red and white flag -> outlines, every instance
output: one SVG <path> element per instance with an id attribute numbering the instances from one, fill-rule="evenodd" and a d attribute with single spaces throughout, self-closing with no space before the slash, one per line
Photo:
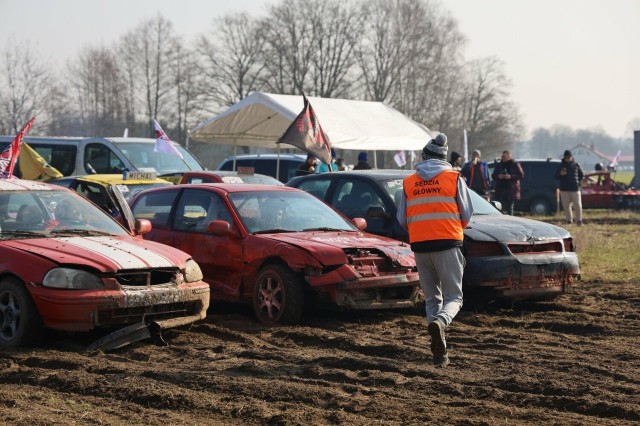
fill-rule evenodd
<path id="1" fill-rule="evenodd" d="M 184 160 L 183 156 L 174 145 L 156 120 L 154 120 L 154 127 L 156 134 L 156 142 L 154 148 L 154 152 L 160 152 L 172 155 L 178 156 Z"/>
<path id="2" fill-rule="evenodd" d="M 406 164 L 406 159 L 405 152 L 403 149 L 402 151 L 398 151 L 394 156 L 394 160 L 398 166 L 399 167 L 404 167 Z"/>
<path id="3" fill-rule="evenodd" d="M 307 98 L 303 95 L 304 104 L 303 109 L 276 143 L 286 143 L 297 147 L 313 155 L 326 164 L 330 164 L 332 159 L 331 152 L 331 148 L 328 137 L 323 130 L 316 115 Z"/>
<path id="4" fill-rule="evenodd" d="M 19 155 L 22 142 L 24 136 L 32 125 L 35 120 L 34 116 L 18 133 L 11 143 L 0 154 L 0 178 L 9 178 L 13 176 L 14 167 Z"/>
<path id="5" fill-rule="evenodd" d="M 614 158 L 611 160 L 610 167 L 613 168 L 617 167 L 619 159 L 621 154 L 621 150 L 619 150 Z"/>

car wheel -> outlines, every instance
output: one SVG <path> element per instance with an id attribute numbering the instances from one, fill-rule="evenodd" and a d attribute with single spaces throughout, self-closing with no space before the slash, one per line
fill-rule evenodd
<path id="1" fill-rule="evenodd" d="M 549 215 L 551 211 L 550 203 L 546 200 L 541 198 L 535 198 L 530 203 L 530 214 L 534 216 L 539 215 Z"/>
<path id="2" fill-rule="evenodd" d="M 268 324 L 293 324 L 298 322 L 302 314 L 304 303 L 304 297 L 303 284 L 301 278 L 283 265 L 269 265 L 262 269 L 258 276 L 254 287 L 253 298 L 253 303 L 255 314 L 260 322 Z"/>
<path id="3" fill-rule="evenodd" d="M 22 283 L 14 278 L 6 278 L 0 282 L 0 349 L 12 348 L 27 345 L 34 342 L 39 335 L 42 329 L 41 321 L 35 305 L 29 293 Z"/>

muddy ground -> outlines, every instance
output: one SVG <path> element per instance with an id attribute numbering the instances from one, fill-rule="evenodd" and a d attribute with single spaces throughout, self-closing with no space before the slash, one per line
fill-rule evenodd
<path id="1" fill-rule="evenodd" d="M 41 347 L 0 353 L 0 423 L 19 424 L 360 424 L 628 424 L 640 422 L 640 284 L 608 284 L 580 282 L 573 292 L 551 302 L 518 304 L 514 308 L 494 307 L 462 310 L 448 333 L 452 364 L 444 370 L 432 366 L 424 318 L 416 312 L 361 312 L 357 313 L 315 312 L 299 327 L 265 327 L 254 323 L 249 310 L 219 306 L 203 323 L 164 333 L 168 347 L 142 342 L 108 353 L 84 353 L 89 336 L 50 335 Z"/>

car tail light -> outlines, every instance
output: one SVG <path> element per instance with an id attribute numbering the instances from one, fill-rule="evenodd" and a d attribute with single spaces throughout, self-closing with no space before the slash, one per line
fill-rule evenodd
<path id="1" fill-rule="evenodd" d="M 568 238 L 563 239 L 564 251 L 567 252 L 575 252 L 575 247 L 573 242 L 573 238 L 570 237 Z"/>
<path id="2" fill-rule="evenodd" d="M 562 252 L 562 245 L 559 241 L 557 242 L 553 242 L 538 244 L 509 244 L 508 246 L 510 251 L 515 255 L 522 254 L 543 253 Z"/>
<path id="3" fill-rule="evenodd" d="M 499 256 L 504 255 L 502 247 L 496 242 L 465 242 L 464 247 L 466 256 L 471 257 L 495 256 Z"/>

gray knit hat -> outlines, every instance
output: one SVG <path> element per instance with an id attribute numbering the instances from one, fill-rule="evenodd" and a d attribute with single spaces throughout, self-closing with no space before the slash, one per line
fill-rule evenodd
<path id="1" fill-rule="evenodd" d="M 430 140 L 425 146 L 422 151 L 422 159 L 425 160 L 428 158 L 434 158 L 446 160 L 448 150 L 447 139 L 446 135 L 440 132 L 435 138 Z"/>

